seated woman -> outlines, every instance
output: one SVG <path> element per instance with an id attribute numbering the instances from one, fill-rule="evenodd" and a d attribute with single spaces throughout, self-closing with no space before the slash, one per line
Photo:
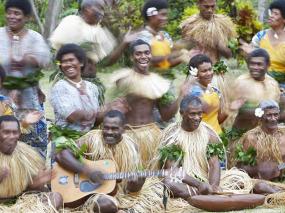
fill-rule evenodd
<path id="1" fill-rule="evenodd" d="M 280 87 L 284 87 L 282 88 L 285 89 L 285 29 L 284 31 L 285 23 L 285 5 L 284 0 L 278 0 L 271 3 L 269 13 L 268 23 L 271 29 L 262 30 L 255 35 L 252 39 L 251 45 L 245 43 L 241 40 L 241 48 L 247 55 L 251 52 L 256 48 L 262 48 L 268 51 L 270 58 L 271 65 L 268 70 L 268 74 L 272 76 L 276 80 L 280 83 Z"/>
<path id="2" fill-rule="evenodd" d="M 98 114 L 100 113 L 98 99 L 98 90 L 96 85 L 90 82 L 82 80 L 81 73 L 84 69 L 86 64 L 86 55 L 83 49 L 79 46 L 75 44 L 66 44 L 61 47 L 57 53 L 56 58 L 60 65 L 59 67 L 64 74 L 64 79 L 58 81 L 52 88 L 50 96 L 50 102 L 54 109 L 56 124 L 62 128 L 69 127 L 70 129 L 82 132 L 86 132 L 90 130 L 98 119 L 96 119 Z"/>
<path id="3" fill-rule="evenodd" d="M 221 113 L 222 98 L 218 89 L 209 86 L 213 78 L 214 73 L 212 67 L 212 63 L 211 59 L 207 56 L 202 54 L 198 54 L 191 58 L 189 65 L 189 74 L 196 77 L 191 81 L 192 86 L 190 90 L 190 94 L 199 96 L 201 98 L 203 106 L 203 116 L 202 121 L 210 125 L 216 132 L 216 133 L 221 134 L 222 132 L 220 125 L 228 116 L 228 113 L 226 112 Z M 186 77 L 189 78 L 189 76 Z"/>

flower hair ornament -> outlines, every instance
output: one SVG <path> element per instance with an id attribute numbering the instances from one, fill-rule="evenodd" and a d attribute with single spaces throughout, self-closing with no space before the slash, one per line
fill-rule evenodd
<path id="1" fill-rule="evenodd" d="M 58 60 L 56 64 L 58 65 L 56 66 L 61 66 L 61 62 L 59 61 Z"/>
<path id="2" fill-rule="evenodd" d="M 264 112 L 261 108 L 256 108 L 255 111 L 255 116 L 261 118 L 263 116 Z"/>
<path id="3" fill-rule="evenodd" d="M 153 7 L 149 7 L 151 8 L 148 8 L 146 12 L 147 16 L 155 16 L 159 13 L 158 12 L 157 8 Z"/>
<path id="4" fill-rule="evenodd" d="M 198 72 L 198 69 L 196 68 L 192 68 L 194 67 L 190 66 L 189 73 L 194 76 L 197 76 Z"/>

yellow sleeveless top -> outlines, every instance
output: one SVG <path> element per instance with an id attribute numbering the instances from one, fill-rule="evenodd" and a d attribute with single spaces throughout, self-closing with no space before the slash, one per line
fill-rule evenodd
<path id="1" fill-rule="evenodd" d="M 273 71 L 273 70 L 277 72 L 284 72 L 285 74 L 285 40 L 284 42 L 280 42 L 277 46 L 273 47 L 270 42 L 268 36 L 266 32 L 266 35 L 261 39 L 260 44 L 260 48 L 267 50 L 270 56 L 270 59 L 271 65 L 268 70 Z"/>
<path id="2" fill-rule="evenodd" d="M 151 48 L 151 52 L 152 56 L 167 56 L 171 54 L 171 46 L 169 41 L 161 31 L 160 33 L 163 38 L 163 41 L 158 40 L 157 38 L 153 37 Z M 169 62 L 167 58 L 164 59 L 164 60 L 159 63 L 159 64 L 155 66 L 153 64 L 153 67 L 160 69 L 165 69 L 169 68 L 171 64 Z"/>
<path id="3" fill-rule="evenodd" d="M 216 132 L 217 134 L 221 134 L 222 132 L 222 130 L 219 124 L 218 119 L 218 115 L 220 104 L 219 94 L 212 89 L 212 93 L 210 94 L 203 93 L 201 97 L 201 99 L 207 103 L 210 108 L 211 106 L 212 110 L 212 111 L 206 114 L 204 113 L 201 115 L 203 116 L 202 121 L 206 123 L 212 127 Z"/>

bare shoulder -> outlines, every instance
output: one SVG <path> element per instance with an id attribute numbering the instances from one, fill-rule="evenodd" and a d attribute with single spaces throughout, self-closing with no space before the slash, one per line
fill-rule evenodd
<path id="1" fill-rule="evenodd" d="M 249 133 L 248 135 L 247 133 L 242 143 L 243 144 L 243 148 L 245 151 L 248 150 L 249 147 L 255 147 L 255 145 L 258 139 L 257 134 L 258 133 Z"/>
<path id="2" fill-rule="evenodd" d="M 218 142 L 218 136 L 216 132 L 212 129 L 208 127 L 206 127 L 208 131 L 209 138 L 209 142 L 219 143 Z"/>

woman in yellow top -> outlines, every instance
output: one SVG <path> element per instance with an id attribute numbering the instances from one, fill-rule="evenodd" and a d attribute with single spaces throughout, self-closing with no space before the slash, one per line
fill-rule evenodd
<path id="1" fill-rule="evenodd" d="M 248 54 L 254 50 L 254 48 L 261 48 L 265 49 L 269 53 L 271 65 L 268 70 L 268 74 L 272 76 L 276 80 L 280 83 L 280 86 L 285 88 L 285 28 L 284 30 L 285 24 L 285 4 L 284 0 L 278 0 L 271 3 L 269 13 L 268 23 L 271 29 L 263 30 L 259 32 L 253 37 L 251 45 L 241 42 L 242 44 L 241 48 Z"/>
<path id="2" fill-rule="evenodd" d="M 144 30 L 138 34 L 138 38 L 143 40 L 150 44 L 151 48 L 151 53 L 153 57 L 151 62 L 152 67 L 159 69 L 167 69 L 175 66 L 181 63 L 183 61 L 179 58 L 172 58 L 171 50 L 173 43 L 171 38 L 168 33 L 164 31 L 160 31 L 165 25 L 168 19 L 167 11 L 169 6 L 166 0 L 148 0 L 144 5 L 142 11 L 142 15 L 147 23 Z"/>
<path id="3" fill-rule="evenodd" d="M 228 113 L 226 112 L 221 113 L 221 108 L 222 98 L 218 89 L 209 86 L 213 78 L 214 73 L 212 67 L 212 63 L 211 59 L 207 56 L 202 54 L 198 54 L 191 58 L 189 65 L 189 74 L 190 74 L 196 77 L 195 82 L 192 83 L 193 85 L 190 92 L 191 95 L 196 95 L 200 97 L 203 104 L 203 115 L 202 121 L 208 124 L 219 134 L 223 133 L 220 125 L 228 116 Z"/>

